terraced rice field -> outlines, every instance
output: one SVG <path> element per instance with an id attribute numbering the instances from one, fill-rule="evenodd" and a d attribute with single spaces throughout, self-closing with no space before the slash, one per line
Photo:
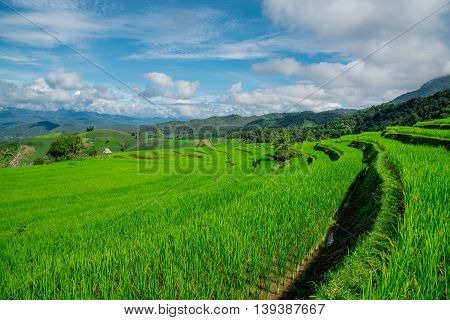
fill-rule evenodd
<path id="1" fill-rule="evenodd" d="M 394 127 L 389 127 L 384 131 L 387 133 L 403 134 L 435 138 L 444 139 L 450 140 L 450 130 L 440 129 L 432 129 L 416 127 L 396 126 Z"/>
<path id="2" fill-rule="evenodd" d="M 448 179 L 450 172 L 448 164 L 449 152 L 443 147 L 409 144 L 381 137 L 379 133 L 365 133 L 360 135 L 342 137 L 339 141 L 362 141 L 377 146 L 380 154 L 377 169 L 383 181 L 383 194 L 380 200 L 380 209 L 373 229 L 360 243 L 354 252 L 346 257 L 335 269 L 327 274 L 326 280 L 318 286 L 316 297 L 326 299 L 446 299 L 448 295 L 449 274 L 448 259 L 449 230 L 450 186 Z"/>
<path id="3" fill-rule="evenodd" d="M 415 127 L 431 128 L 438 129 L 450 129 L 450 117 L 448 117 L 447 118 L 432 120 L 428 121 L 418 122 L 416 125 L 415 123 Z"/>
<path id="4" fill-rule="evenodd" d="M 449 223 L 448 215 L 450 187 L 449 181 L 448 151 L 443 147 L 400 142 L 377 133 L 364 133 L 330 140 L 292 145 L 300 154 L 283 166 L 272 160 L 273 149 L 270 144 L 245 144 L 235 140 L 225 140 L 211 147 L 184 147 L 125 152 L 81 161 L 69 161 L 41 166 L 0 169 L 0 185 L 9 195 L 0 199 L 0 299 L 217 299 L 284 298 L 289 293 L 301 298 L 378 299 L 446 299 L 448 295 L 449 272 L 448 265 Z M 442 140 L 441 130 L 397 127 L 392 129 L 430 139 Z M 300 263 L 302 272 L 296 272 Z"/>
<path id="5" fill-rule="evenodd" d="M 346 155 L 334 163 L 321 152 L 313 151 L 313 144 L 303 147 L 318 159 L 310 167 L 303 158 L 294 159 L 282 170 L 266 156 L 272 152 L 270 146 L 262 145 L 251 146 L 232 143 L 234 145 L 177 150 L 181 155 L 169 150 L 141 152 L 150 159 L 133 158 L 127 153 L 84 161 L 71 161 L 40 166 L 0 170 L 0 186 L 9 190 L 9 197 L 1 199 L 0 236 L 1 272 L 0 296 L 5 299 L 41 298 L 45 299 L 114 298 L 126 299 L 257 298 L 268 289 L 274 277 L 278 283 L 293 266 L 299 262 L 323 236 L 331 222 L 331 218 L 353 180 L 362 167 L 361 151 L 343 146 Z M 261 160 L 255 168 L 254 161 L 257 157 Z M 190 157 L 194 153 L 204 157 Z"/>

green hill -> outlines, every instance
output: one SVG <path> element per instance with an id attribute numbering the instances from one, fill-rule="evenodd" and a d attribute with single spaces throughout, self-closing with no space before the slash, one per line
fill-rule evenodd
<path id="1" fill-rule="evenodd" d="M 407 101 L 414 98 L 430 96 L 438 92 L 450 89 L 450 75 L 445 76 L 431 80 L 421 86 L 418 90 L 406 93 L 402 95 L 391 101 L 393 103 L 399 103 Z"/>
<path id="2" fill-rule="evenodd" d="M 218 117 L 212 117 L 205 119 L 196 119 L 188 121 L 179 121 L 169 122 L 148 126 L 141 126 L 139 130 L 156 134 L 162 134 L 168 136 L 191 138 L 202 135 L 217 136 L 223 136 L 232 133 L 243 131 L 250 131 L 256 128 L 265 128 L 302 127 L 310 127 L 317 126 L 353 113 L 357 110 L 351 109 L 339 109 L 335 110 L 327 111 L 317 113 L 309 111 L 294 113 L 274 113 L 258 116 L 243 117 L 238 115 L 233 115 Z"/>

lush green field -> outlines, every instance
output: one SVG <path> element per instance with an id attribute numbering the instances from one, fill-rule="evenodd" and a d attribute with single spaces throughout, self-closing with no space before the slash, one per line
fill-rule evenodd
<path id="1" fill-rule="evenodd" d="M 241 145 L 233 141 L 233 145 L 177 150 L 163 150 L 117 154 L 109 157 L 82 161 L 71 161 L 40 166 L 5 169 L 0 170 L 0 186 L 8 191 L 8 197 L 1 198 L 0 236 L 1 272 L 0 296 L 7 299 L 32 298 L 120 298 L 124 299 L 215 298 L 258 298 L 261 291 L 268 290 L 272 276 L 279 280 L 318 243 L 331 223 L 331 218 L 353 180 L 362 167 L 361 151 L 341 145 L 345 155 L 333 163 L 324 153 L 314 151 L 311 143 L 304 148 L 318 159 L 310 166 L 301 158 L 293 159 L 285 168 L 280 168 L 266 156 L 272 152 L 268 145 Z M 131 155 L 147 157 L 141 160 Z M 256 166 L 254 159 L 261 159 Z"/>
<path id="2" fill-rule="evenodd" d="M 298 155 L 283 165 L 272 160 L 274 150 L 271 144 L 247 144 L 234 140 L 213 141 L 213 146 L 193 147 L 193 140 L 147 139 L 145 144 L 162 147 L 145 150 L 121 152 L 96 158 L 0 170 L 0 185 L 9 195 L 0 199 L 0 299 L 228 299 L 261 298 L 275 287 L 280 288 L 285 279 L 319 244 L 323 244 L 330 227 L 345 229 L 346 237 L 355 237 L 354 245 L 346 247 L 348 241 L 337 238 L 332 242 L 341 252 L 321 280 L 316 283 L 313 297 L 339 299 L 446 299 L 448 295 L 449 271 L 448 262 L 449 226 L 448 212 L 450 195 L 448 152 L 445 148 L 411 144 L 382 137 L 381 133 L 365 133 L 329 140 L 292 145 Z M 97 131 L 81 134 L 83 138 L 98 141 L 116 141 L 130 138 L 121 132 Z M 445 130 L 402 127 L 388 128 L 408 135 L 412 132 L 434 138 L 441 136 Z M 53 140 L 54 135 L 34 139 Z M 345 211 L 346 217 L 335 216 Z"/>
<path id="3" fill-rule="evenodd" d="M 172 138 L 156 137 L 148 137 L 143 134 L 138 138 L 130 133 L 112 129 L 98 129 L 90 132 L 72 133 L 81 137 L 84 143 L 91 144 L 96 148 L 98 152 L 102 152 L 104 148 L 109 148 L 113 153 L 117 152 L 139 150 L 168 149 L 185 148 L 192 147 L 195 140 L 181 140 Z M 51 144 L 60 136 L 67 133 L 50 133 L 52 134 L 43 135 L 27 138 L 23 138 L 13 142 L 6 142 L 0 143 L 0 149 L 7 147 L 8 148 L 17 149 L 19 145 L 25 145 L 34 148 L 34 153 L 22 161 L 22 165 L 28 165 L 38 158 L 42 158 L 46 156 Z M 212 143 L 218 143 L 217 138 Z"/>
<path id="4" fill-rule="evenodd" d="M 389 127 L 384 131 L 387 133 L 393 133 L 411 135 L 444 139 L 450 140 L 450 132 L 449 130 L 439 129 L 431 129 L 416 127 L 397 126 L 395 127 Z"/>
<path id="5" fill-rule="evenodd" d="M 414 126 L 418 127 L 431 128 L 436 128 L 449 129 L 450 127 L 450 117 L 447 117 L 447 118 L 433 120 L 427 121 L 419 122 Z"/>
<path id="6" fill-rule="evenodd" d="M 380 138 L 375 135 L 375 139 L 385 148 L 388 156 L 401 177 L 404 193 L 404 212 L 399 227 L 397 240 L 388 259 L 388 263 L 383 268 L 381 273 L 374 278 L 365 294 L 365 298 L 386 299 L 446 299 L 448 295 L 449 275 L 448 252 L 450 240 L 449 233 L 450 184 L 448 179 L 450 175 L 449 158 L 449 152 L 443 148 L 403 144 L 399 142 Z"/>
<path id="7" fill-rule="evenodd" d="M 319 287 L 317 297 L 324 299 L 444 299 L 448 296 L 449 272 L 448 262 L 449 226 L 449 202 L 450 186 L 448 179 L 450 172 L 448 164 L 449 154 L 445 148 L 407 144 L 381 137 L 379 133 L 365 133 L 360 135 L 342 137 L 340 141 L 362 141 L 372 143 L 377 146 L 380 153 L 377 169 L 383 180 L 383 195 L 380 200 L 381 208 L 372 232 L 361 242 L 355 251 L 344 259 L 337 269 L 328 274 L 327 282 Z"/>

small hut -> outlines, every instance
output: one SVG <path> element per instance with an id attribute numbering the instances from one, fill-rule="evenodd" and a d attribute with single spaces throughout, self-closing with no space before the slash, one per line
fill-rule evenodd
<path id="1" fill-rule="evenodd" d="M 112 154 L 112 151 L 107 147 L 103 149 L 102 154 Z"/>

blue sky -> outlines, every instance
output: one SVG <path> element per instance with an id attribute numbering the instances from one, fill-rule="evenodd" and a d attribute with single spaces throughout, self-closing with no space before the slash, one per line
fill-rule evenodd
<path id="1" fill-rule="evenodd" d="M 450 73 L 448 27 L 449 17 L 447 1 L 435 0 L 403 0 L 395 1 L 350 0 L 178 1 L 64 1 L 44 0 L 12 1 L 0 0 L 0 107 L 15 107 L 42 110 L 68 109 L 140 116 L 203 117 L 236 113 L 243 115 L 306 110 L 320 111 L 336 108 L 362 108 L 391 99 L 406 91 L 414 89 L 427 80 Z M 439 7 L 443 7 L 421 24 L 367 60 L 358 60 Z M 30 21 L 40 26 L 57 38 L 119 78 L 119 82 L 34 25 Z M 323 88 L 319 86 L 352 66 L 356 66 Z"/>

